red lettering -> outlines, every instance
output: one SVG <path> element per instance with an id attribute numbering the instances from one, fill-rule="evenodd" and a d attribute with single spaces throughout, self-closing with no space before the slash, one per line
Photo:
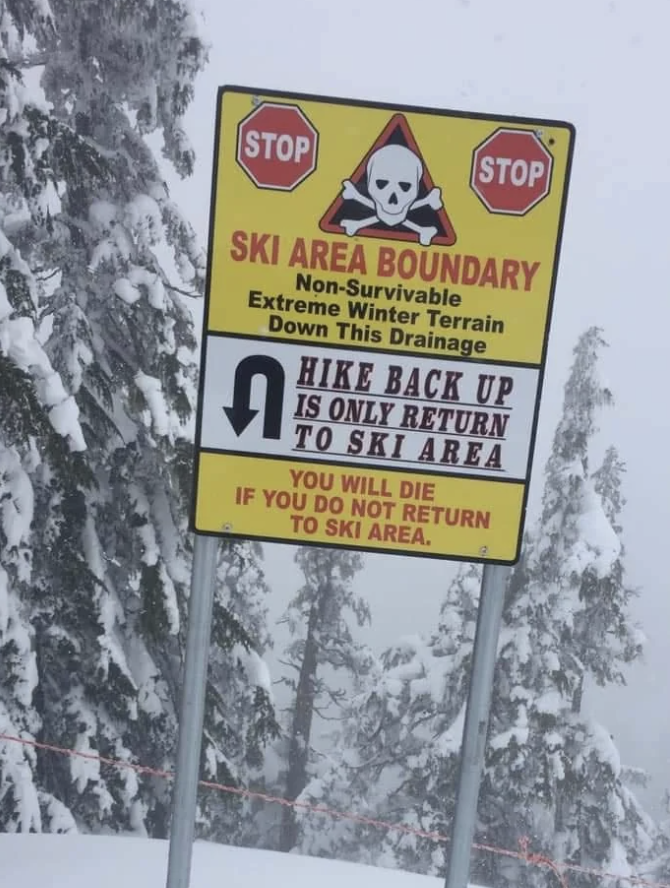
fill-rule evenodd
<path id="1" fill-rule="evenodd" d="M 330 243 L 324 240 L 316 239 L 309 242 L 299 236 L 294 242 L 288 262 L 289 267 L 298 266 L 304 268 L 343 273 L 367 273 L 367 268 L 364 249 L 362 244 L 356 244 L 352 246 L 350 242 L 340 241 Z"/>
<path id="2" fill-rule="evenodd" d="M 502 264 L 501 283 L 501 288 L 505 289 L 509 287 L 514 290 L 518 289 L 517 277 L 518 277 L 520 270 L 520 263 L 516 260 L 508 259 L 504 259 Z"/>
<path id="3" fill-rule="evenodd" d="M 461 526 L 473 528 L 475 526 L 474 523 L 475 514 L 473 510 L 469 509 L 464 509 L 461 513 Z"/>
<path id="4" fill-rule="evenodd" d="M 378 523 L 374 523 L 371 527 L 368 533 L 368 540 L 375 540 L 386 543 L 398 543 L 406 545 L 420 545 L 427 546 L 431 545 L 430 541 L 425 538 L 422 528 L 413 528 L 409 525 L 405 524 L 396 525 L 387 523 L 382 525 Z"/>
<path id="5" fill-rule="evenodd" d="M 314 508 L 317 513 L 328 512 L 335 515 L 341 514 L 344 510 L 344 500 L 338 496 L 334 496 L 328 497 L 321 494 L 316 494 L 314 501 Z"/>
<path id="6" fill-rule="evenodd" d="M 394 275 L 395 271 L 395 251 L 390 247 L 385 247 L 383 246 L 379 248 L 378 259 L 377 274 L 382 277 L 389 277 Z"/>
<path id="7" fill-rule="evenodd" d="M 393 502 L 371 499 L 360 498 L 352 500 L 351 507 L 351 515 L 355 517 L 366 517 L 374 519 L 382 517 L 388 519 L 392 516 L 397 504 Z"/>
<path id="8" fill-rule="evenodd" d="M 416 482 L 409 480 L 404 480 L 400 482 L 399 495 L 401 499 L 407 499 L 433 501 L 435 493 L 435 484 L 426 482 Z"/>
<path id="9" fill-rule="evenodd" d="M 319 268 L 323 270 L 328 270 L 328 242 L 321 240 L 313 240 L 311 246 L 310 269 Z"/>
<path id="10" fill-rule="evenodd" d="M 247 237 L 246 232 L 237 229 L 233 234 L 231 239 L 232 243 L 232 247 L 230 254 L 233 261 L 242 261 L 246 259 L 247 253 L 246 241 Z"/>
<path id="11" fill-rule="evenodd" d="M 280 236 L 267 233 L 260 234 L 256 232 L 248 233 L 242 230 L 236 230 L 231 237 L 232 248 L 230 254 L 233 261 L 247 261 L 267 265 L 278 265 L 279 256 Z"/>
<path id="12" fill-rule="evenodd" d="M 326 521 L 325 530 L 326 536 L 333 537 L 337 537 L 341 539 L 359 539 L 361 532 L 361 522 L 359 521 L 330 518 Z"/>

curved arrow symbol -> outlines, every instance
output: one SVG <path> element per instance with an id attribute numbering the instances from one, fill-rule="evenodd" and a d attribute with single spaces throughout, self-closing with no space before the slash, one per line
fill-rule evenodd
<path id="1" fill-rule="evenodd" d="M 238 438 L 260 411 L 250 408 L 251 384 L 254 377 L 262 374 L 266 380 L 263 439 L 280 439 L 281 429 L 285 376 L 283 366 L 274 358 L 263 355 L 250 355 L 241 360 L 235 371 L 232 407 L 224 407 L 223 409 Z"/>

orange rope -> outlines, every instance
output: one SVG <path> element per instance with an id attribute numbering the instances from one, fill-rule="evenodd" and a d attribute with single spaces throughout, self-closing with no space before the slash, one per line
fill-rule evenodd
<path id="1" fill-rule="evenodd" d="M 449 837 L 442 834 L 368 817 L 352 812 L 343 812 L 323 806 L 281 797 L 206 780 L 200 780 L 199 785 L 204 788 L 212 789 L 247 798 L 255 799 L 341 820 L 345 820 L 440 842 L 449 842 Z M 670 884 L 648 880 L 642 877 L 621 875 L 574 864 L 558 862 L 544 855 L 530 851 L 530 842 L 527 836 L 519 840 L 520 851 L 516 851 L 479 843 L 473 843 L 473 849 L 520 860 L 530 865 L 546 867 L 554 872 L 562 888 L 569 888 L 565 873 L 570 871 L 610 880 L 622 880 L 641 888 L 670 888 Z M 129 769 L 136 773 L 173 780 L 173 772 L 71 749 L 52 744 L 0 733 L 0 741 L 13 742 L 29 747 L 71 757 L 94 761 L 114 767 Z"/>

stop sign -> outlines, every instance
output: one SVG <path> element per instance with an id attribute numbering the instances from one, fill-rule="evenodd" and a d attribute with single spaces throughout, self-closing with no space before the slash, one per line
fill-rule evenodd
<path id="1" fill-rule="evenodd" d="M 292 191 L 316 169 L 318 142 L 318 133 L 301 109 L 297 105 L 263 102 L 239 123 L 237 138 L 237 162 L 258 188 L 285 191 Z"/>
<path id="2" fill-rule="evenodd" d="M 524 215 L 550 193 L 553 158 L 534 131 L 517 129 L 499 128 L 473 151 L 470 185 L 487 209 L 494 214 Z"/>

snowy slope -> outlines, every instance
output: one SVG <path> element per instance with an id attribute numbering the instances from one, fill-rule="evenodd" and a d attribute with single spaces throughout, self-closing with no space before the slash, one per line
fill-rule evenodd
<path id="1" fill-rule="evenodd" d="M 122 837 L 39 834 L 0 834 L 0 884 L 20 888 L 151 888 L 165 888 L 167 865 L 168 842 Z M 298 888 L 379 888 L 443 888 L 443 880 L 395 871 L 305 857 L 201 843 L 196 843 L 190 888 L 267 888 L 270 884 Z"/>

